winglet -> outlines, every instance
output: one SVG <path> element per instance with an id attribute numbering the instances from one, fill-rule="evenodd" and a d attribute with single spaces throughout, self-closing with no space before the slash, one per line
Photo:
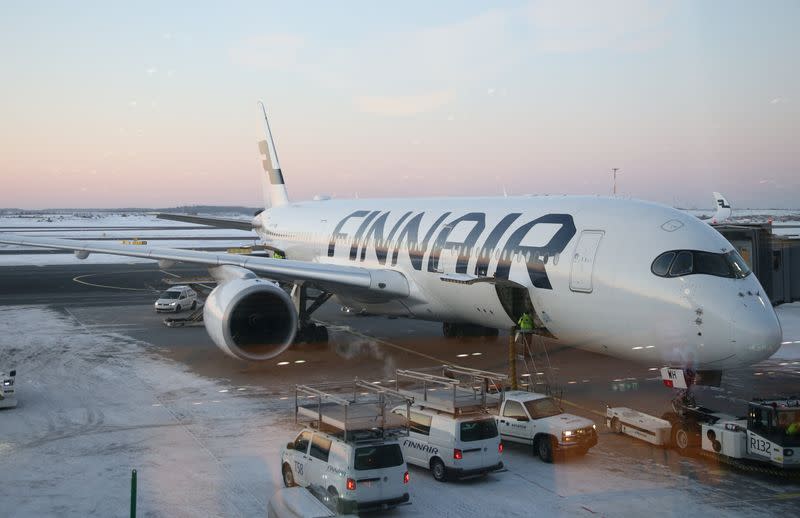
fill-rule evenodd
<path id="1" fill-rule="evenodd" d="M 268 176 L 269 184 L 268 190 L 270 206 L 275 207 L 285 205 L 289 203 L 288 194 L 284 181 L 276 149 L 269 124 L 266 108 L 262 100 L 257 101 L 263 116 L 264 131 L 266 139 L 259 141 L 259 150 L 262 156 L 262 167 Z"/>

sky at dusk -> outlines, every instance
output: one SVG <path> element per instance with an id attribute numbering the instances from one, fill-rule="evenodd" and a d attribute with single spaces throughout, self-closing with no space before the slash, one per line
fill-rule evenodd
<path id="1" fill-rule="evenodd" d="M 261 136 L 256 100 L 266 101 L 290 197 L 299 200 L 319 194 L 345 197 L 554 193 L 611 194 L 611 168 L 619 167 L 618 190 L 623 195 L 687 207 L 712 208 L 711 191 L 722 191 L 736 207 L 800 207 L 800 1 L 563 1 L 247 2 L 47 2 L 33 1 L 0 4 L 0 207 L 160 207 L 191 204 L 262 205 L 258 141 Z"/>

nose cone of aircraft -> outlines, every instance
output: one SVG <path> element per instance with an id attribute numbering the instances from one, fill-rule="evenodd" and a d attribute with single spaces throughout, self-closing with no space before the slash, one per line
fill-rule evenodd
<path id="1" fill-rule="evenodd" d="M 732 324 L 732 339 L 736 345 L 736 360 L 744 365 L 750 365 L 769 358 L 780 348 L 782 340 L 782 330 L 774 310 L 769 303 L 758 297 L 757 300 L 743 304 L 736 310 Z"/>

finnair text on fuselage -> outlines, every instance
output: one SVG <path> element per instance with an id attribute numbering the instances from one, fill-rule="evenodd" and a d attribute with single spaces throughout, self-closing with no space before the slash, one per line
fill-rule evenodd
<path id="1" fill-rule="evenodd" d="M 327 257 L 334 257 L 338 241 L 350 241 L 349 258 L 353 262 L 365 261 L 367 251 L 371 249 L 375 254 L 380 265 L 386 265 L 391 252 L 390 266 L 397 266 L 399 253 L 403 245 L 407 247 L 412 268 L 420 272 L 423 268 L 424 256 L 428 256 L 426 268 L 427 272 L 440 272 L 439 261 L 443 251 L 448 250 L 458 254 L 454 273 L 468 273 L 470 260 L 476 255 L 476 262 L 472 272 L 475 276 L 484 277 L 489 275 L 488 268 L 493 255 L 499 250 L 502 258 L 521 256 L 526 257 L 527 269 L 532 285 L 537 288 L 552 289 L 545 267 L 550 257 L 562 253 L 575 234 L 576 228 L 571 215 L 558 213 L 547 214 L 519 225 L 500 247 L 501 238 L 523 214 L 518 212 L 505 215 L 493 228 L 487 229 L 485 212 L 471 212 L 455 217 L 450 211 L 439 215 L 422 236 L 421 222 L 426 212 L 404 212 L 386 235 L 386 223 L 392 211 L 356 210 L 338 222 L 328 244 Z M 545 245 L 539 246 L 523 245 L 525 239 L 535 226 L 544 224 L 555 225 L 558 229 Z M 510 263 L 507 259 L 497 262 L 493 277 L 500 279 L 509 279 Z M 449 240 L 455 228 L 461 224 L 467 225 L 469 230 L 462 239 Z M 342 232 L 344 226 L 353 220 L 361 222 L 353 235 Z M 451 218 L 448 223 L 442 226 L 443 222 Z"/>

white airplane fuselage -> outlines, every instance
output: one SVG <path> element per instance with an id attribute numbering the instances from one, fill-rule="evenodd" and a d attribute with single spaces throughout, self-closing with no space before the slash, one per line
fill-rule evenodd
<path id="1" fill-rule="evenodd" d="M 516 323 L 499 299 L 496 284 L 525 288 L 537 316 L 559 342 L 591 351 L 650 364 L 709 370 L 723 370 L 752 364 L 772 356 L 783 338 L 778 320 L 765 292 L 753 274 L 738 278 L 699 274 L 663 278 L 651 270 L 654 259 L 666 251 L 700 251 L 722 254 L 734 249 L 727 240 L 714 229 L 694 217 L 667 206 L 635 200 L 577 196 L 538 196 L 502 198 L 451 198 L 328 200 L 293 203 L 267 210 L 256 216 L 255 227 L 265 244 L 282 250 L 291 260 L 395 270 L 407 277 L 412 294 L 405 299 L 388 302 L 356 294 L 337 293 L 341 300 L 375 313 L 509 329 Z"/>

